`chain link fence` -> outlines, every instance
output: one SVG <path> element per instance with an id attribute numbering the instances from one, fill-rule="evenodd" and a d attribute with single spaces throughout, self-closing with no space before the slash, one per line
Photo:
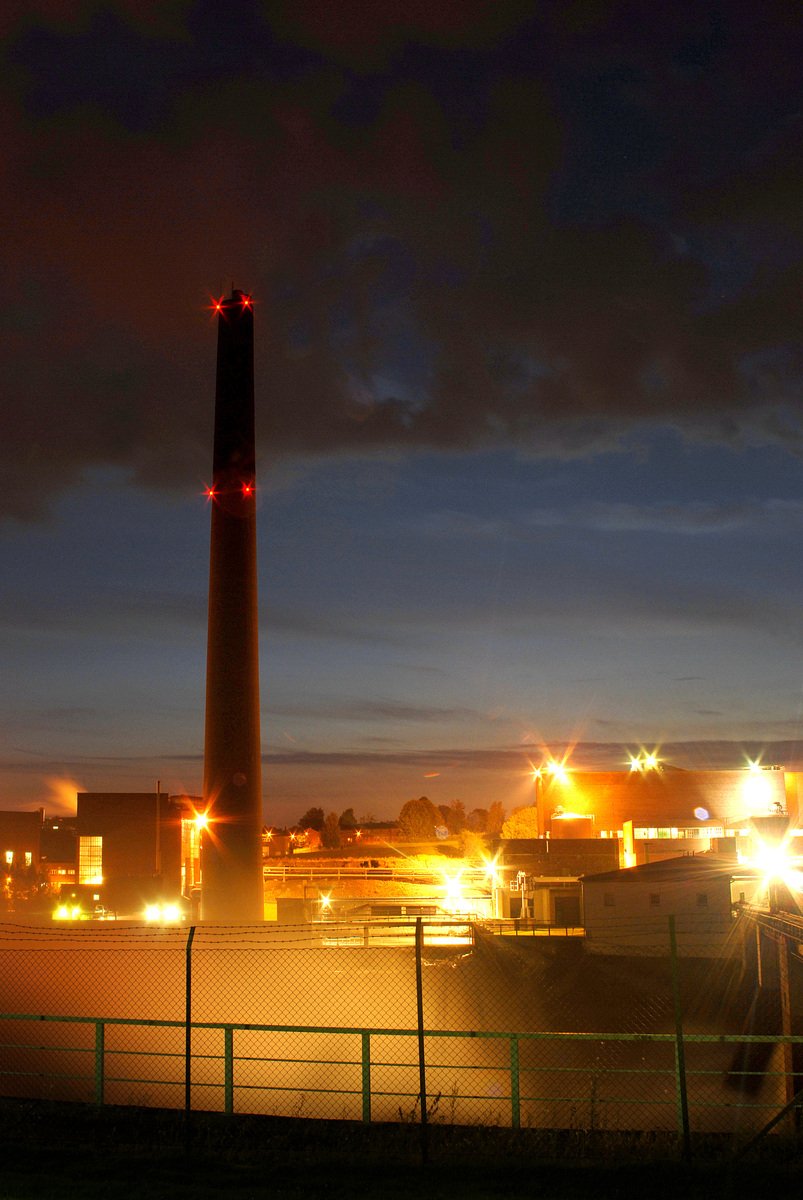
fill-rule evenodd
<path id="1" fill-rule="evenodd" d="M 0 1094 L 12 1097 L 364 1121 L 495 1125 L 551 1130 L 675 1132 L 687 1142 L 691 1134 L 720 1133 L 743 1139 L 753 1136 L 781 1112 L 801 1085 L 796 1072 L 803 1045 L 795 1004 L 784 1015 L 771 948 L 757 957 L 755 924 L 737 921 L 725 947 L 719 938 L 706 957 L 688 957 L 668 926 L 647 955 L 624 954 L 634 929 L 612 923 L 607 937 L 620 940 L 621 954 L 594 955 L 576 937 L 506 936 L 477 924 L 421 920 L 417 922 L 170 928 L 93 923 L 67 928 L 0 925 Z M 800 961 L 792 954 L 791 996 L 800 996 Z"/>

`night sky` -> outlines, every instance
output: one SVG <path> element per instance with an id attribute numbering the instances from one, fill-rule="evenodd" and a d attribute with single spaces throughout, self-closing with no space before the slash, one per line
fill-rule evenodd
<path id="1" fill-rule="evenodd" d="M 343 3 L 20 0 L 2 5 L 3 291 L 0 529 L 0 807 L 65 807 L 58 779 L 85 790 L 201 790 L 206 603 L 216 327 L 208 305 L 235 285 L 255 296 L 263 740 L 267 820 L 292 822 L 311 804 L 390 817 L 412 796 L 510 808 L 530 795 L 529 764 L 570 744 L 578 765 L 614 767 L 642 746 L 686 767 L 741 766 L 746 752 L 791 766 L 803 763 L 801 308 L 802 20 L 789 0 L 663 3 L 347 0 Z"/>

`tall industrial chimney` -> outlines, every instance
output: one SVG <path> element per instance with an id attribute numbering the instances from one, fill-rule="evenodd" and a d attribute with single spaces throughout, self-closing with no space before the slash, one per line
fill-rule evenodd
<path id="1" fill-rule="evenodd" d="M 262 818 L 257 591 L 253 353 L 253 309 L 250 295 L 234 289 L 230 298 L 216 303 L 218 334 L 213 473 L 209 494 L 212 509 L 211 524 L 204 773 L 204 805 L 208 823 L 203 835 L 201 869 L 201 916 L 207 920 L 241 924 L 264 920 L 261 841 Z"/>

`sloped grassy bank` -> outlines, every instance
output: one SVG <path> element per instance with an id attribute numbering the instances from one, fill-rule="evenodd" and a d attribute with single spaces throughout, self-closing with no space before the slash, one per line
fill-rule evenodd
<path id="1" fill-rule="evenodd" d="M 653 1200 L 774 1194 L 774 1200 L 798 1194 L 803 1154 L 803 1139 L 791 1132 L 771 1137 L 739 1161 L 734 1157 L 739 1146 L 729 1138 L 701 1138 L 694 1144 L 694 1162 L 682 1163 L 675 1139 L 667 1136 L 431 1126 L 424 1163 L 420 1129 L 416 1124 L 363 1126 L 355 1123 L 193 1114 L 188 1122 L 174 1111 L 113 1108 L 98 1110 L 80 1106 L 8 1101 L 0 1103 L 0 1196 L 4 1200 L 80 1196 L 82 1200 L 203 1199 L 214 1197 L 363 1197 L 372 1200 L 418 1197 L 474 1199 L 528 1195 L 557 1198 L 648 1196 Z"/>

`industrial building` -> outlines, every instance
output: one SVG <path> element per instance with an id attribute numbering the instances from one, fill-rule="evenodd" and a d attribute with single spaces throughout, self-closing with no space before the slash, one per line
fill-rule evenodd
<path id="1" fill-rule="evenodd" d="M 630 770 L 605 772 L 560 770 L 539 772 L 534 783 L 540 835 L 558 839 L 584 838 L 617 839 L 620 849 L 620 866 L 633 866 L 658 859 L 712 851 L 729 852 L 740 858 L 750 852 L 753 818 L 784 814 L 793 829 L 798 827 L 800 776 L 781 767 L 761 767 L 754 763 L 742 770 L 683 770 L 646 757 L 633 760 Z"/>
<path id="2" fill-rule="evenodd" d="M 752 896 L 756 884 L 749 881 L 749 867 L 760 850 L 770 826 L 780 822 L 790 853 L 803 846 L 803 834 L 796 835 L 800 821 L 799 774 L 776 767 L 763 768 L 754 763 L 741 770 L 685 770 L 664 764 L 651 755 L 634 759 L 629 770 L 603 772 L 572 770 L 562 764 L 535 771 L 535 801 L 539 838 L 496 839 L 493 846 L 504 887 L 494 890 L 494 914 L 501 918 L 520 918 L 553 925 L 578 926 L 585 923 L 584 884 L 592 879 L 612 880 L 619 876 L 628 890 L 623 894 L 638 907 L 640 894 L 630 886 L 650 867 L 685 861 L 693 873 L 697 861 L 721 860 L 729 864 L 727 893 L 718 898 L 729 914 L 731 905 L 730 877 L 742 873 L 745 894 Z M 615 913 L 607 905 L 599 920 L 611 922 Z M 667 865 L 668 879 L 677 880 L 674 867 Z M 778 831 L 773 829 L 769 840 L 778 841 Z M 596 920 L 593 897 L 590 912 Z"/>
<path id="3" fill-rule="evenodd" d="M 123 915 L 141 915 L 148 905 L 175 904 L 181 897 L 189 898 L 200 879 L 199 829 L 192 797 L 152 793 L 77 793 L 77 886 L 97 889 L 105 909 Z"/>

